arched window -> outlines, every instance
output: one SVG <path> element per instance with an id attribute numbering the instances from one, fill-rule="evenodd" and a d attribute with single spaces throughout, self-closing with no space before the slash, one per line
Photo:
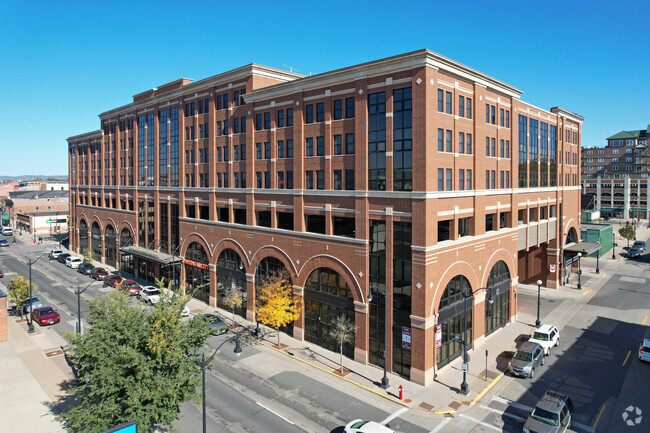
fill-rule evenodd
<path id="1" fill-rule="evenodd" d="M 467 278 L 461 275 L 457 275 L 448 283 L 439 304 L 438 317 L 438 324 L 436 325 L 436 343 L 434 347 L 438 344 L 441 346 L 436 349 L 436 360 L 439 368 L 462 354 L 462 344 L 456 342 L 451 339 L 458 336 L 466 342 L 467 347 L 471 347 L 472 339 L 472 320 L 473 294 L 471 286 Z M 441 342 L 437 342 L 438 338 Z"/>
<path id="2" fill-rule="evenodd" d="M 93 221 L 91 231 L 91 233 L 92 258 L 97 261 L 101 261 L 102 252 L 102 248 L 101 231 L 98 223 Z"/>
<path id="3" fill-rule="evenodd" d="M 239 290 L 242 300 L 241 306 L 234 308 L 234 313 L 246 318 L 247 303 L 246 276 L 242 259 L 233 249 L 225 249 L 220 254 L 217 261 L 216 273 L 217 279 L 217 305 L 231 311 L 231 307 L 225 305 L 225 297 L 229 290 Z"/>
<path id="4" fill-rule="evenodd" d="M 284 264 L 279 259 L 272 257 L 266 257 L 261 260 L 256 269 L 256 290 L 263 282 L 266 279 L 276 275 L 286 274 L 290 284 L 292 284 L 291 278 Z M 293 323 L 280 328 L 280 330 L 293 337 Z"/>
<path id="5" fill-rule="evenodd" d="M 79 223 L 79 229 L 80 249 L 80 253 L 83 257 L 88 249 L 88 229 L 86 221 L 82 219 Z"/>
<path id="6" fill-rule="evenodd" d="M 134 265 L 134 260 L 131 254 L 124 252 L 120 252 L 120 270 L 132 274 L 135 272 Z M 133 245 L 133 238 L 131 233 L 128 228 L 123 228 L 120 234 L 120 247 L 125 247 Z"/>
<path id="7" fill-rule="evenodd" d="M 117 256 L 115 231 L 112 225 L 108 224 L 106 228 L 105 233 L 105 260 L 107 265 L 114 267 L 116 267 L 116 258 Z"/>
<path id="8" fill-rule="evenodd" d="M 487 289 L 487 293 L 485 305 L 485 336 L 507 324 L 510 316 L 509 311 L 509 306 L 511 282 L 510 273 L 506 264 L 502 261 L 498 261 L 493 267 L 488 278 Z"/>
<path id="9" fill-rule="evenodd" d="M 194 297 L 208 303 L 209 301 L 210 282 L 209 271 L 209 259 L 205 250 L 201 244 L 197 242 L 192 242 L 188 247 L 185 253 L 185 278 L 186 288 L 192 292 Z"/>

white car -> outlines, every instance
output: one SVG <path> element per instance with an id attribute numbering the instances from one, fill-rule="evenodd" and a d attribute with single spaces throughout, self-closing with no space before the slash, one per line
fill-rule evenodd
<path id="1" fill-rule="evenodd" d="M 173 291 L 171 292 L 163 287 L 162 292 L 171 305 L 172 301 L 173 303 L 173 299 L 176 295 L 177 296 Z M 190 314 L 190 310 L 188 306 L 186 304 L 180 314 L 181 317 L 188 317 Z"/>
<path id="2" fill-rule="evenodd" d="M 59 249 L 54 249 L 49 251 L 49 258 L 52 259 L 57 259 L 59 255 L 63 253 L 63 251 Z"/>
<path id="3" fill-rule="evenodd" d="M 643 361 L 650 362 L 650 339 L 644 339 L 644 340 L 640 347 L 639 352 L 639 359 Z"/>
<path id="4" fill-rule="evenodd" d="M 139 293 L 139 297 L 143 300 L 150 303 L 152 305 L 156 303 L 160 300 L 160 289 L 154 286 L 146 286 L 142 287 Z"/>
<path id="5" fill-rule="evenodd" d="M 533 332 L 531 336 L 528 341 L 541 345 L 544 350 L 544 353 L 547 357 L 550 353 L 552 347 L 556 347 L 559 345 L 559 341 L 560 337 L 559 332 L 555 326 L 551 325 L 543 324 Z"/>
<path id="6" fill-rule="evenodd" d="M 69 267 L 70 267 L 70 263 L 73 259 L 77 258 L 69 254 L 69 256 L 65 258 L 65 265 Z"/>
<path id="7" fill-rule="evenodd" d="M 79 258 L 75 257 L 71 257 L 73 258 L 66 259 L 66 266 L 71 268 L 73 269 L 77 269 L 83 262 L 84 261 Z"/>
<path id="8" fill-rule="evenodd" d="M 383 425 L 373 421 L 367 421 L 360 419 L 356 419 L 347 424 L 344 429 L 344 433 L 395 433 L 393 430 Z"/>

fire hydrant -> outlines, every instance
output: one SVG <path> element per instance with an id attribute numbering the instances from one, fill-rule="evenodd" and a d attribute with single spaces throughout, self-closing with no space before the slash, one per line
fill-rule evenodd
<path id="1" fill-rule="evenodd" d="M 399 400 L 402 401 L 403 399 L 403 388 L 401 384 L 399 387 Z"/>

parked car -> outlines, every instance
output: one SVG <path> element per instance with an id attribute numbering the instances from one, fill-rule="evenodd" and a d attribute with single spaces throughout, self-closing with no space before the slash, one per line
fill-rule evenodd
<path id="1" fill-rule="evenodd" d="M 509 363 L 508 368 L 513 375 L 531 378 L 534 378 L 535 374 L 535 369 L 544 364 L 544 350 L 540 344 L 525 341 L 515 353 L 512 359 Z"/>
<path id="2" fill-rule="evenodd" d="M 542 432 L 547 433 L 559 433 L 566 432 L 571 427 L 574 409 L 573 404 L 570 398 L 564 395 L 554 391 L 546 391 L 537 403 L 523 427 L 523 433 Z"/>
<path id="3" fill-rule="evenodd" d="M 94 266 L 88 263 L 81 263 L 77 268 L 77 272 L 87 275 L 91 274 L 90 273 L 94 268 Z"/>
<path id="4" fill-rule="evenodd" d="M 2 234 L 6 236 L 10 236 L 13 235 L 13 229 L 10 227 L 4 226 L 6 227 L 2 227 Z"/>
<path id="5" fill-rule="evenodd" d="M 139 294 L 141 289 L 141 287 L 136 281 L 132 280 L 123 280 L 121 285 L 122 289 L 129 291 L 130 294 L 135 296 Z"/>
<path id="6" fill-rule="evenodd" d="M 71 268 L 73 269 L 77 269 L 83 262 L 83 260 L 77 257 L 71 257 L 73 258 L 68 258 L 70 259 L 66 261 L 66 266 Z"/>
<path id="7" fill-rule="evenodd" d="M 158 287 L 152 286 L 146 286 L 142 287 L 138 295 L 141 299 L 153 305 L 160 300 L 160 291 Z"/>
<path id="8" fill-rule="evenodd" d="M 62 253 L 57 256 L 57 261 L 63 264 L 67 263 L 66 262 L 67 257 L 68 257 L 71 255 L 67 253 Z"/>
<path id="9" fill-rule="evenodd" d="M 169 304 L 172 304 L 175 299 L 178 295 L 176 293 L 165 288 L 161 288 L 161 296 L 168 300 Z M 186 317 L 190 315 L 190 311 L 188 306 L 186 304 L 180 313 L 181 318 L 182 317 Z"/>
<path id="10" fill-rule="evenodd" d="M 59 255 L 63 253 L 63 251 L 59 249 L 53 249 L 49 251 L 48 257 L 51 259 L 57 259 Z"/>
<path id="11" fill-rule="evenodd" d="M 555 326 L 551 325 L 543 324 L 533 332 L 531 336 L 528 341 L 534 343 L 538 343 L 543 347 L 545 356 L 548 356 L 553 346 L 557 347 L 559 344 L 559 332 Z"/>
<path id="12" fill-rule="evenodd" d="M 118 287 L 116 286 L 125 280 L 125 279 L 119 275 L 115 274 L 110 274 L 104 278 L 104 284 L 107 286 L 114 287 L 112 288 Z"/>
<path id="13" fill-rule="evenodd" d="M 633 247 L 637 247 L 642 251 L 640 252 L 644 252 L 646 248 L 646 242 L 642 241 L 635 241 L 633 245 Z"/>
<path id="14" fill-rule="evenodd" d="M 650 339 L 644 339 L 639 349 L 639 359 L 643 361 L 650 362 Z"/>
<path id="15" fill-rule="evenodd" d="M 634 246 L 630 248 L 627 253 L 628 258 L 638 258 L 641 256 L 642 252 L 643 251 L 639 248 L 640 247 Z"/>
<path id="16" fill-rule="evenodd" d="M 30 296 L 32 297 L 27 297 L 24 306 L 24 310 L 23 308 L 24 313 L 29 313 L 30 309 L 30 305 L 31 303 L 32 312 L 35 308 L 42 307 L 43 305 L 39 298 L 35 296 Z"/>
<path id="17" fill-rule="evenodd" d="M 4 276 L 3 272 L 0 268 L 0 278 L 3 278 Z"/>
<path id="18" fill-rule="evenodd" d="M 344 429 L 344 433 L 394 433 L 394 431 L 388 427 L 373 421 L 366 421 L 361 419 L 357 419 L 350 422 L 346 425 Z"/>
<path id="19" fill-rule="evenodd" d="M 34 309 L 32 312 L 32 319 L 37 322 L 42 326 L 54 324 L 60 322 L 60 317 L 59 313 L 49 306 L 45 306 Z"/>
<path id="20" fill-rule="evenodd" d="M 109 275 L 108 271 L 107 271 L 103 268 L 94 268 L 90 273 L 89 275 L 93 278 L 97 280 L 102 280 L 107 276 Z"/>
<path id="21" fill-rule="evenodd" d="M 0 239 L 0 247 L 8 247 L 10 246 L 9 242 L 5 239 Z"/>
<path id="22" fill-rule="evenodd" d="M 228 326 L 220 317 L 215 314 L 211 314 L 207 313 L 207 314 L 200 315 L 195 317 L 195 320 L 201 320 L 205 321 L 208 326 L 212 329 L 212 335 L 220 335 L 226 333 L 228 330 Z"/>

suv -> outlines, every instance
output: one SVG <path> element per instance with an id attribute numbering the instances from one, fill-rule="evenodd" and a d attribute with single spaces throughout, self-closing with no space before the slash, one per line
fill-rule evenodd
<path id="1" fill-rule="evenodd" d="M 59 249 L 52 249 L 54 250 L 50 250 L 49 253 L 48 257 L 51 259 L 57 259 L 59 255 L 63 253 L 63 251 Z"/>
<path id="2" fill-rule="evenodd" d="M 156 303 L 160 300 L 160 291 L 157 287 L 151 286 L 146 286 L 141 288 L 138 295 L 144 301 L 148 302 L 152 305 Z"/>
<path id="3" fill-rule="evenodd" d="M 541 365 L 544 365 L 544 350 L 541 345 L 527 341 L 523 343 L 515 353 L 511 361 L 509 362 L 508 369 L 513 375 L 534 378 L 535 374 L 535 369 Z"/>
<path id="4" fill-rule="evenodd" d="M 543 324 L 533 332 L 531 336 L 528 341 L 539 344 L 543 347 L 545 355 L 550 355 L 551 347 L 555 346 L 556 348 L 559 344 L 559 332 L 556 327 L 551 325 Z"/>
<path id="5" fill-rule="evenodd" d="M 627 255 L 628 258 L 636 258 L 641 257 L 643 250 L 638 246 L 633 246 L 628 250 Z"/>
<path id="6" fill-rule="evenodd" d="M 538 432 L 559 433 L 565 432 L 571 428 L 573 413 L 573 404 L 570 398 L 555 391 L 546 391 L 537 403 L 535 407 L 529 416 L 523 428 L 524 433 Z"/>
<path id="7" fill-rule="evenodd" d="M 642 241 L 635 241 L 633 245 L 633 247 L 637 247 L 642 251 L 640 252 L 644 252 L 646 247 L 646 242 Z"/>

